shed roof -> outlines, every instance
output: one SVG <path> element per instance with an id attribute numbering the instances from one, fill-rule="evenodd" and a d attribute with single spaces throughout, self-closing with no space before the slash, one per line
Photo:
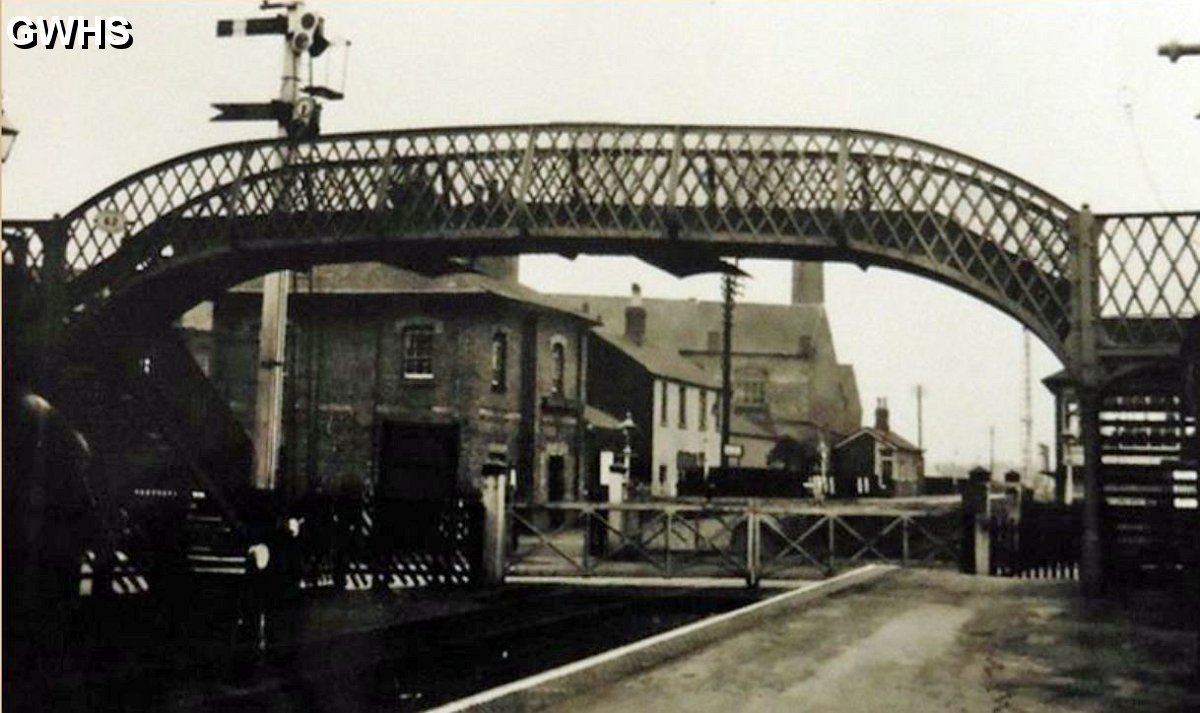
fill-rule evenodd
<path id="1" fill-rule="evenodd" d="M 897 434 L 890 431 L 884 431 L 870 427 L 863 427 L 848 436 L 833 447 L 838 448 L 864 435 L 868 435 L 877 441 L 890 445 L 896 449 L 913 452 L 920 453 L 921 449 Z"/>

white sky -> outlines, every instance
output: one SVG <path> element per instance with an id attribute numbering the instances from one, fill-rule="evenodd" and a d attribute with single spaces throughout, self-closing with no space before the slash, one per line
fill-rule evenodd
<path id="1" fill-rule="evenodd" d="M 1171 38 L 1200 42 L 1200 2 L 1171 2 L 329 2 L 308 4 L 326 15 L 329 34 L 352 39 L 346 101 L 325 106 L 324 132 L 411 127 L 545 121 L 669 122 L 844 126 L 898 133 L 957 149 L 1020 175 L 1077 206 L 1087 201 L 1098 211 L 1188 209 L 1200 207 L 1200 121 L 1200 58 L 1172 65 L 1154 51 Z M 15 15 L 122 15 L 134 25 L 131 50 L 17 50 L 4 38 L 2 78 L 6 111 L 22 133 L 3 173 L 3 216 L 40 217 L 68 210 L 95 191 L 144 166 L 205 145 L 271 135 L 268 123 L 209 123 L 212 101 L 266 101 L 278 91 L 279 38 L 216 39 L 215 20 L 259 16 L 255 2 L 127 3 L 5 0 L 4 21 Z M 1018 323 L 972 298 L 922 279 L 884 270 L 832 265 L 827 268 L 827 298 L 839 359 L 855 364 L 867 419 L 878 395 L 889 398 L 894 430 L 916 439 L 915 384 L 926 385 L 925 440 L 929 460 L 987 461 L 989 425 L 995 425 L 997 458 L 1020 461 L 1021 331 Z M 718 282 L 713 276 L 678 280 L 631 259 L 525 257 L 522 281 L 542 290 L 625 294 L 634 280 L 651 296 L 718 298 Z M 748 300 L 780 303 L 788 298 L 787 264 L 750 260 Z M 1035 381 L 1035 440 L 1052 440 L 1051 400 Z M 1048 351 L 1035 343 L 1034 379 L 1060 368 Z"/>

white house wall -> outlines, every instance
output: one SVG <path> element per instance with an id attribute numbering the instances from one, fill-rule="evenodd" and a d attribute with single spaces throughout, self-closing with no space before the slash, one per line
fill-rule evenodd
<path id="1" fill-rule="evenodd" d="M 708 468 L 719 464 L 720 434 L 717 415 L 720 391 L 708 388 L 707 405 L 708 412 L 704 431 L 700 430 L 700 387 L 687 385 L 686 424 L 682 429 L 679 424 L 679 382 L 654 379 L 654 423 L 652 445 L 651 494 L 658 497 L 673 497 L 677 494 L 680 475 L 676 456 L 680 451 L 704 455 L 704 463 Z M 668 388 L 667 412 L 664 426 L 662 390 L 665 383 Z M 665 477 L 659 477 L 665 467 Z"/>

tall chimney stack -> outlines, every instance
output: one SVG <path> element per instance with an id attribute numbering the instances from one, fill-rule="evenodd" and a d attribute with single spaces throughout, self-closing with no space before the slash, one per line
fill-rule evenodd
<path id="1" fill-rule="evenodd" d="M 823 263 L 817 262 L 797 262 L 792 263 L 792 290 L 791 301 L 793 305 L 808 304 L 822 304 L 824 300 L 824 284 Z"/>
<path id="2" fill-rule="evenodd" d="M 642 303 L 640 284 L 634 283 L 631 288 L 631 297 L 629 305 L 625 308 L 625 338 L 636 345 L 641 346 L 645 338 L 647 315 Z"/>
<path id="3" fill-rule="evenodd" d="M 889 414 L 886 398 L 878 398 L 875 413 L 875 429 L 884 432 L 890 432 Z"/>

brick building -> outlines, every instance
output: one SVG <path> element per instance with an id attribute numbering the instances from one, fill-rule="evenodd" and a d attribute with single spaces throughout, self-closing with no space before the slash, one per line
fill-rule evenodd
<path id="1" fill-rule="evenodd" d="M 431 498 L 476 490 L 484 461 L 505 461 L 517 470 L 515 498 L 543 501 L 575 498 L 584 479 L 584 413 L 588 335 L 595 320 L 550 302 L 511 279 L 512 261 L 497 261 L 488 268 L 502 280 L 469 272 L 429 278 L 379 264 L 320 267 L 297 277 L 290 297 L 280 485 L 293 498 L 312 488 L 349 494 L 371 489 L 388 497 Z M 212 307 L 212 331 L 193 340 L 198 359 L 248 428 L 253 421 L 260 301 L 256 285 L 245 285 L 220 297 Z"/>
<path id="2" fill-rule="evenodd" d="M 794 263 L 791 304 L 736 303 L 732 349 L 733 395 L 732 442 L 743 447 L 742 467 L 767 467 L 767 453 L 785 435 L 801 441 L 815 441 L 822 429 L 834 439 L 856 432 L 862 424 L 862 411 L 853 367 L 838 362 L 823 301 L 824 291 L 822 265 L 814 263 Z M 722 306 L 720 302 L 653 298 L 640 300 L 646 314 L 646 341 L 701 368 L 706 374 L 721 374 Z M 604 326 L 600 332 L 619 331 L 630 298 L 585 295 L 555 295 L 554 300 L 563 307 L 586 312 L 599 318 Z"/>

